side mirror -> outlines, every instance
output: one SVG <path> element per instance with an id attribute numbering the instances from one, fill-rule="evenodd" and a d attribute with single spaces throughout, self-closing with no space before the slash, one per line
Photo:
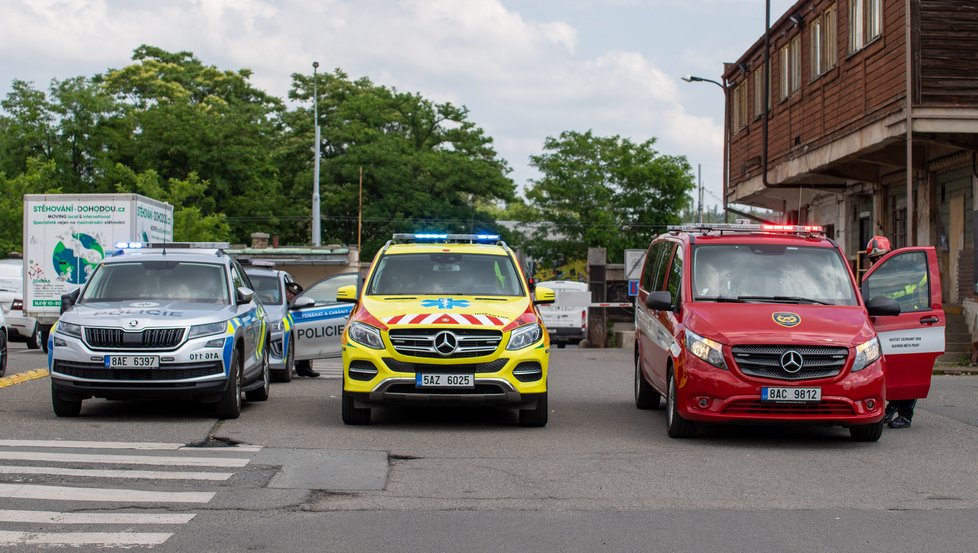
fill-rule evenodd
<path id="1" fill-rule="evenodd" d="M 534 296 L 533 302 L 535 305 L 552 304 L 556 302 L 556 296 L 554 290 L 543 286 L 535 288 L 533 292 Z"/>
<path id="2" fill-rule="evenodd" d="M 80 288 L 79 288 L 69 293 L 63 294 L 61 297 L 61 304 L 60 313 L 64 313 L 77 302 L 77 300 L 80 294 Z"/>
<path id="3" fill-rule="evenodd" d="M 878 296 L 870 299 L 866 304 L 867 311 L 870 316 L 895 316 L 900 314 L 901 310 L 899 304 L 896 300 L 882 296 Z"/>
<path id="4" fill-rule="evenodd" d="M 338 302 L 351 303 L 357 303 L 357 285 L 347 285 L 337 288 L 336 299 Z"/>
<path id="5" fill-rule="evenodd" d="M 238 305 L 245 304 L 251 302 L 254 297 L 255 292 L 251 289 L 243 286 L 236 289 L 236 301 Z"/>
<path id="6" fill-rule="evenodd" d="M 652 310 L 661 311 L 671 311 L 673 307 L 672 302 L 671 293 L 668 291 L 656 291 L 648 294 L 648 295 L 645 301 L 645 305 Z"/>
<path id="7" fill-rule="evenodd" d="M 307 296 L 302 296 L 295 299 L 290 305 L 290 309 L 294 310 L 298 310 L 307 308 L 315 306 L 316 301 L 312 298 Z"/>

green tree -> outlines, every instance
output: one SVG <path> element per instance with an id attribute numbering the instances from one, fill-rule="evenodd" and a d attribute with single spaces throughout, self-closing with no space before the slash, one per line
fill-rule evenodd
<path id="1" fill-rule="evenodd" d="M 350 80 L 341 70 L 318 76 L 319 111 L 323 136 L 321 178 L 322 213 L 325 239 L 356 244 L 357 218 L 360 168 L 363 168 L 363 209 L 364 225 L 363 258 L 369 258 L 393 233 L 419 230 L 474 231 L 494 228 L 494 219 L 485 206 L 497 201 L 509 201 L 515 199 L 515 185 L 507 176 L 510 167 L 494 151 L 492 139 L 468 119 L 468 109 L 447 103 L 437 104 L 414 93 L 407 93 L 374 84 L 368 79 Z M 309 107 L 313 85 L 311 77 L 295 74 L 290 98 L 307 104 L 293 113 L 295 134 L 311 138 L 313 117 Z M 295 171 L 294 188 L 298 202 L 311 198 L 311 169 Z M 312 160 L 302 141 L 286 142 L 296 155 Z"/>
<path id="2" fill-rule="evenodd" d="M 44 160 L 34 157 L 30 157 L 25 160 L 26 170 L 18 175 L 8 178 L 5 173 L 0 172 L 0 188 L 3 192 L 0 197 L 0 253 L 4 256 L 13 251 L 23 251 L 22 231 L 23 227 L 23 194 L 58 193 L 62 191 L 51 184 L 55 181 L 57 166 L 53 160 Z"/>
<path id="3" fill-rule="evenodd" d="M 688 193 L 695 185 L 690 165 L 684 156 L 665 156 L 654 149 L 655 138 L 637 144 L 621 136 L 599 137 L 590 132 L 565 131 L 557 138 L 547 137 L 542 154 L 531 157 L 531 164 L 543 174 L 527 191 L 527 203 L 534 210 L 535 231 L 528 245 L 529 252 L 536 258 L 557 265 L 584 258 L 588 247 L 606 247 L 609 261 L 622 262 L 625 248 L 643 248 L 668 225 L 679 223 L 681 210 L 689 203 Z"/>

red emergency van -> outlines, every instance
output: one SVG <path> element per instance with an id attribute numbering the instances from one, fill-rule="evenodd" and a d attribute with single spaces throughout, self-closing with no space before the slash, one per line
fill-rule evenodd
<path id="1" fill-rule="evenodd" d="M 944 325 L 937 258 L 933 247 L 904 248 L 889 253 L 866 273 L 861 290 L 840 247 L 817 226 L 765 225 L 739 223 L 674 226 L 650 244 L 639 286 L 636 316 L 634 396 L 639 409 L 657 409 L 665 397 L 667 433 L 675 439 L 695 436 L 697 422 L 786 422 L 845 426 L 857 441 L 876 441 L 882 436 L 885 400 L 926 397 L 934 362 L 944 349 Z"/>

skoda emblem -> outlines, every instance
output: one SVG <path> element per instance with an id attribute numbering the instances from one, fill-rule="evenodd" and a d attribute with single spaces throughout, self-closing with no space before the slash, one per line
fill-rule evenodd
<path id="1" fill-rule="evenodd" d="M 131 328 L 135 328 L 139 325 L 138 320 L 131 320 L 128 322 L 128 326 Z"/>
<path id="2" fill-rule="evenodd" d="M 803 363 L 803 357 L 798 351 L 792 350 L 788 350 L 781 356 L 780 361 L 781 366 L 784 371 L 790 374 L 798 373 L 802 369 Z"/>
<path id="3" fill-rule="evenodd" d="M 447 356 L 455 352 L 458 344 L 458 339 L 453 333 L 445 331 L 436 335 L 434 341 L 434 347 L 437 352 L 443 356 Z"/>

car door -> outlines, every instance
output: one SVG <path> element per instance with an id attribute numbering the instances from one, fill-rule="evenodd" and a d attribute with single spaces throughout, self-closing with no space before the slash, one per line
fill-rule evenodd
<path id="1" fill-rule="evenodd" d="M 666 369 L 670 346 L 673 340 L 662 320 L 660 312 L 652 310 L 644 304 L 649 293 L 662 290 L 665 282 L 666 271 L 676 245 L 668 241 L 659 241 L 650 248 L 640 284 L 636 305 L 636 325 L 639 330 L 639 345 L 643 368 L 651 384 L 662 393 L 666 390 Z"/>
<path id="2" fill-rule="evenodd" d="M 245 381 L 249 381 L 260 368 L 262 322 L 262 317 L 259 312 L 260 301 L 254 296 L 251 301 L 237 305 L 237 319 L 243 326 L 244 350 L 245 354 L 243 362 Z M 237 289 L 242 287 L 253 290 L 253 286 L 244 271 L 237 263 L 233 262 L 230 267 L 233 288 L 232 293 L 236 300 Z"/>
<path id="3" fill-rule="evenodd" d="M 302 360 L 334 357 L 340 355 L 340 338 L 353 307 L 351 303 L 341 303 L 336 301 L 336 292 L 339 287 L 350 285 L 357 285 L 358 273 L 347 273 L 328 277 L 317 282 L 293 299 L 292 303 L 296 304 L 300 298 L 311 298 L 315 302 L 310 306 L 291 310 L 295 332 L 295 360 Z"/>
<path id="4" fill-rule="evenodd" d="M 909 247 L 890 252 L 873 265 L 864 275 L 861 288 L 865 302 L 877 296 L 888 296 L 900 303 L 901 313 L 897 316 L 874 317 L 873 323 L 878 333 L 885 362 L 886 396 L 888 400 L 925 398 L 928 394 L 935 360 L 945 350 L 945 315 L 942 308 L 941 283 L 935 247 Z"/>

